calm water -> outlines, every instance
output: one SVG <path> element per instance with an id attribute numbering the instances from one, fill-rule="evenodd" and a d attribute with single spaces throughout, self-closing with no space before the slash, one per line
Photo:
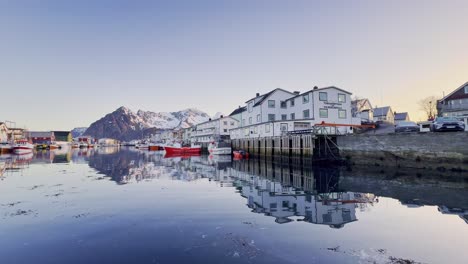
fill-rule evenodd
<path id="1" fill-rule="evenodd" d="M 426 263 L 468 263 L 468 182 L 459 178 L 447 176 L 442 180 L 433 172 L 389 172 L 376 168 L 358 169 L 322 168 L 255 160 L 247 161 L 234 161 L 209 157 L 165 158 L 162 153 L 137 151 L 130 149 L 100 149 L 96 151 L 76 150 L 72 152 L 43 152 L 28 156 L 0 156 L 0 263 L 401 263 L 405 260 Z"/>

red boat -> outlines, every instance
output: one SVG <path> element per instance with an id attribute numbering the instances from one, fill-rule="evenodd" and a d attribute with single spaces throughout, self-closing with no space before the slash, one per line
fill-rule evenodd
<path id="1" fill-rule="evenodd" d="M 182 159 L 193 157 L 197 157 L 201 156 L 201 153 L 186 153 L 182 154 L 178 153 L 174 153 L 168 154 L 167 152 L 164 156 L 164 158 L 184 158 Z"/>
<path id="2" fill-rule="evenodd" d="M 149 148 L 150 151 L 157 151 L 164 150 L 164 147 L 157 145 L 152 145 L 150 144 L 148 148 Z"/>
<path id="3" fill-rule="evenodd" d="M 164 148 L 165 150 L 167 155 L 176 155 L 195 154 L 200 154 L 201 152 L 201 146 L 183 147 L 173 147 L 165 146 Z"/>
<path id="4" fill-rule="evenodd" d="M 241 150 L 237 151 L 233 151 L 233 158 L 236 160 L 245 159 L 249 159 L 249 153 L 245 151 Z"/>

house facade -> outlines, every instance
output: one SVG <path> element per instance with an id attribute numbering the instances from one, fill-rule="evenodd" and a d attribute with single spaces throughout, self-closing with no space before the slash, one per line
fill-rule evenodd
<path id="1" fill-rule="evenodd" d="M 240 127 L 232 130 L 230 134 L 232 139 L 279 136 L 287 132 L 310 129 L 315 125 L 320 123 L 347 124 L 360 124 L 359 120 L 352 117 L 351 110 L 351 93 L 339 88 L 333 87 L 317 88 L 303 93 L 295 92 L 290 92 L 279 88 L 262 95 L 259 94 L 246 102 L 246 111 L 240 113 L 241 119 Z M 352 133 L 352 129 L 346 126 L 337 128 L 341 134 Z"/>
<path id="2" fill-rule="evenodd" d="M 55 140 L 58 141 L 68 142 L 72 142 L 72 135 L 70 131 L 53 131 L 53 132 L 55 136 Z"/>
<path id="3" fill-rule="evenodd" d="M 34 131 L 30 131 L 28 134 L 29 141 L 33 143 L 34 144 L 49 144 L 52 142 L 56 141 L 55 138 L 54 132 L 49 131 L 43 132 Z"/>
<path id="4" fill-rule="evenodd" d="M 389 105 L 384 107 L 374 108 L 373 113 L 373 117 L 374 117 L 373 121 L 376 122 L 381 121 L 383 122 L 394 123 L 394 113 Z"/>
<path id="5" fill-rule="evenodd" d="M 369 100 L 367 99 L 358 99 L 352 101 L 351 104 L 352 109 L 351 109 L 353 117 L 360 118 L 362 123 L 363 122 L 369 122 L 374 120 L 374 112 L 371 104 Z"/>
<path id="6" fill-rule="evenodd" d="M 235 128 L 239 126 L 240 121 L 232 117 L 228 116 L 221 116 L 220 118 L 211 120 L 198 124 L 192 128 L 192 131 L 190 131 L 190 136 L 187 135 L 190 139 L 191 142 L 198 143 L 208 143 L 214 141 L 229 139 L 230 131 Z"/>
<path id="7" fill-rule="evenodd" d="M 438 116 L 442 117 L 443 116 L 448 116 L 457 117 L 461 118 L 468 117 L 468 81 L 462 85 L 446 96 L 437 102 L 437 106 Z"/>
<path id="8" fill-rule="evenodd" d="M 396 125 L 400 123 L 401 122 L 405 122 L 410 121 L 410 118 L 408 113 L 407 112 L 397 113 L 395 111 L 394 116 L 394 122 Z"/>

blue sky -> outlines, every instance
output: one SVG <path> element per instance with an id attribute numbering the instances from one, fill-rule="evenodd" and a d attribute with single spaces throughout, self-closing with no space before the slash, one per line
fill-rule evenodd
<path id="1" fill-rule="evenodd" d="M 228 113 L 258 92 L 262 93 L 278 87 L 290 90 L 305 91 L 313 87 L 334 85 L 347 90 L 358 96 L 368 98 L 377 106 L 390 105 L 395 111 L 409 111 L 412 119 L 422 119 L 415 102 L 429 95 L 443 96 L 468 80 L 468 37 L 466 33 L 468 2 L 464 1 L 247 1 L 39 1 L 18 1 L 0 1 L 0 85 L 1 101 L 0 120 L 10 120 L 34 130 L 63 129 L 85 126 L 123 105 L 135 110 L 174 111 L 190 107 L 196 107 L 210 114 L 221 112 Z"/>

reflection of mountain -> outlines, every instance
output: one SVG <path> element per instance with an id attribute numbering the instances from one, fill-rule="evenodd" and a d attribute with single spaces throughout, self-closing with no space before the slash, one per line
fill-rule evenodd
<path id="1" fill-rule="evenodd" d="M 112 180 L 120 184 L 126 183 L 132 180 L 140 181 L 140 180 L 156 178 L 159 174 L 156 167 L 152 162 L 156 156 L 149 156 L 142 152 L 130 151 L 123 151 L 109 154 L 96 154 L 89 157 L 89 166 L 95 169 L 99 172 L 107 176 L 111 177 Z"/>

